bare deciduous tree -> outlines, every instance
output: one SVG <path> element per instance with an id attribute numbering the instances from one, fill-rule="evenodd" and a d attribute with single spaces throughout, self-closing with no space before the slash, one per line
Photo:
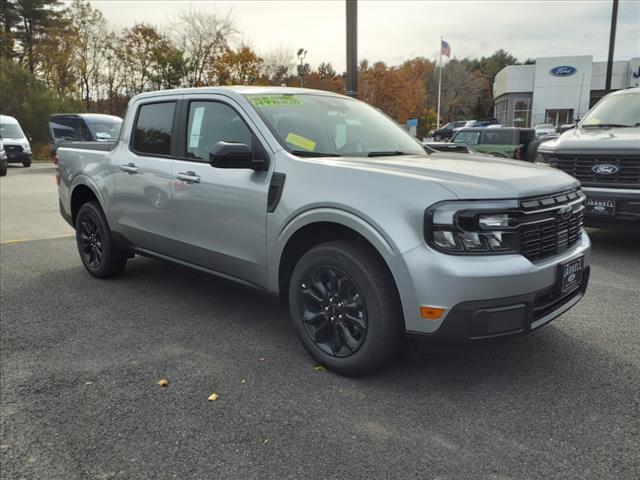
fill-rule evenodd
<path id="1" fill-rule="evenodd" d="M 214 70 L 215 62 L 227 49 L 231 40 L 237 35 L 238 31 L 230 11 L 223 15 L 201 11 L 190 10 L 181 14 L 178 21 L 174 27 L 172 35 L 175 39 L 178 49 L 184 52 L 185 59 L 184 66 L 184 83 L 189 87 L 205 85 L 215 74 Z"/>

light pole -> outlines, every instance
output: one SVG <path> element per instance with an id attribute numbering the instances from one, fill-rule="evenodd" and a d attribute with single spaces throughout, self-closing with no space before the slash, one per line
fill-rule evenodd
<path id="1" fill-rule="evenodd" d="M 608 57 L 606 74 L 605 85 L 605 92 L 608 93 L 611 91 L 611 82 L 613 62 L 615 42 L 617 21 L 618 4 L 618 0 L 613 0 L 610 32 L 610 36 Z"/>
<path id="2" fill-rule="evenodd" d="M 357 89 L 358 91 L 357 80 L 358 69 L 357 62 L 357 0 L 346 0 L 346 55 L 347 59 L 346 68 L 346 94 L 353 97 L 357 97 Z"/>
<path id="3" fill-rule="evenodd" d="M 306 58 L 307 52 L 304 48 L 300 48 L 297 52 L 297 57 L 298 57 L 300 61 L 300 65 L 298 67 L 298 71 L 300 78 L 300 85 L 301 89 L 303 86 L 304 64 L 304 59 Z"/>

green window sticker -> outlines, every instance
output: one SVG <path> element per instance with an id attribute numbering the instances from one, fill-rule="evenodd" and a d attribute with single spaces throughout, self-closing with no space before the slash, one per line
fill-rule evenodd
<path id="1" fill-rule="evenodd" d="M 303 102 L 298 98 L 292 95 L 252 95 L 248 97 L 249 101 L 256 107 L 261 108 L 279 106 L 298 106 L 303 105 Z"/>

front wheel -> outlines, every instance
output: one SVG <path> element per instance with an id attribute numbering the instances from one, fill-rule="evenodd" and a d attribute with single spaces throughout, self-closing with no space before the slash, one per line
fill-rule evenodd
<path id="1" fill-rule="evenodd" d="M 77 246 L 82 262 L 89 273 L 96 278 L 106 278 L 114 276 L 124 271 L 127 259 L 126 253 L 118 248 L 113 240 L 107 221 L 102 210 L 97 202 L 88 202 L 81 207 L 78 213 L 75 226 Z"/>
<path id="2" fill-rule="evenodd" d="M 24 168 L 29 168 L 31 165 L 31 159 L 27 159 L 29 160 L 23 160 L 22 164 Z"/>
<path id="3" fill-rule="evenodd" d="M 323 244 L 313 248 L 303 256 L 294 269 L 289 287 L 290 315 L 295 328 L 305 348 L 317 362 L 340 374 L 353 376 L 367 374 L 383 366 L 398 352 L 402 333 L 403 320 L 394 282 L 382 261 L 369 247 L 352 241 L 336 241 Z"/>

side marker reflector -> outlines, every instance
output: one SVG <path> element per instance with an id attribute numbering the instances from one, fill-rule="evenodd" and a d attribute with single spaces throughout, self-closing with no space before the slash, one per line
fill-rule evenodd
<path id="1" fill-rule="evenodd" d="M 421 318 L 429 320 L 437 320 L 441 318 L 445 310 L 444 308 L 433 307 L 425 306 L 420 307 Z"/>

